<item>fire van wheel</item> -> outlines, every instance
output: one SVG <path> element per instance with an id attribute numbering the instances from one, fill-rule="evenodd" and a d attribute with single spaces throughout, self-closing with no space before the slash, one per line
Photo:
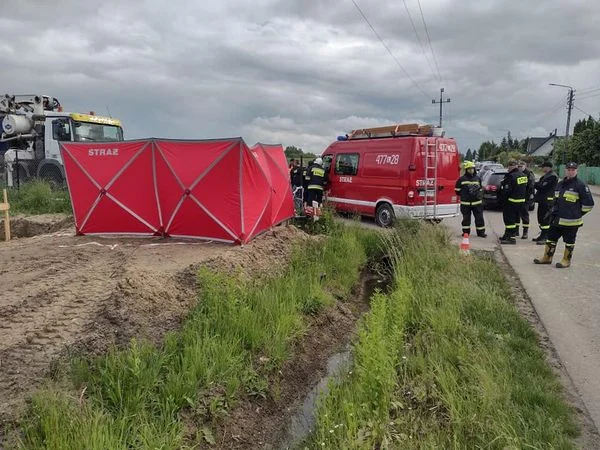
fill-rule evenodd
<path id="1" fill-rule="evenodd" d="M 393 209 L 391 205 L 387 203 L 382 203 L 377 207 L 376 211 L 375 220 L 378 225 L 382 227 L 388 227 L 392 226 L 395 219 L 395 215 Z"/>

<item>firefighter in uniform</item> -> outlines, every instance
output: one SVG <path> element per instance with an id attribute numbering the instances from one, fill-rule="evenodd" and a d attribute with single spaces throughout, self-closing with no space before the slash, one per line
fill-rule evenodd
<path id="1" fill-rule="evenodd" d="M 314 160 L 310 160 L 307 165 L 302 171 L 302 180 L 303 194 L 304 206 L 306 206 L 308 201 L 308 184 L 310 180 L 309 172 L 311 168 L 314 163 Z"/>
<path id="2" fill-rule="evenodd" d="M 315 201 L 320 205 L 322 202 L 325 179 L 325 171 L 322 166 L 323 162 L 321 158 L 317 157 L 314 161 L 313 165 L 309 167 L 308 174 L 309 179 L 307 188 L 308 192 L 307 202 L 309 206 L 312 206 L 312 202 Z"/>
<path id="3" fill-rule="evenodd" d="M 523 161 L 519 161 L 518 166 L 519 171 L 520 171 L 528 177 L 526 196 L 526 200 L 519 211 L 519 215 L 515 234 L 517 237 L 519 233 L 519 218 L 523 228 L 521 239 L 528 239 L 528 234 L 530 221 L 529 212 L 529 206 L 533 203 L 535 179 L 535 175 L 527 168 L 527 164 Z"/>
<path id="4" fill-rule="evenodd" d="M 517 225 L 521 208 L 526 201 L 528 178 L 525 174 L 518 170 L 517 163 L 514 159 L 508 162 L 508 172 L 501 183 L 500 198 L 503 205 L 503 219 L 505 226 L 505 230 L 503 236 L 498 240 L 502 244 L 516 244 L 515 236 L 517 235 Z"/>
<path id="5" fill-rule="evenodd" d="M 541 164 L 541 166 L 544 173 L 535 184 L 535 191 L 534 201 L 538 203 L 537 218 L 540 230 L 540 234 L 535 238 L 531 239 L 539 245 L 544 245 L 547 238 L 548 231 L 550 227 L 550 213 L 552 209 L 555 189 L 559 179 L 552 169 L 553 166 L 551 162 L 547 161 Z"/>
<path id="6" fill-rule="evenodd" d="M 583 225 L 583 216 L 589 212 L 594 207 L 594 201 L 588 186 L 582 181 L 577 178 L 577 163 L 569 162 L 566 166 L 566 177 L 559 182 L 556 188 L 553 207 L 550 218 L 550 226 L 543 258 L 534 260 L 534 264 L 551 264 L 558 240 L 561 236 L 565 244 L 564 254 L 562 260 L 556 264 L 556 268 L 566 268 L 570 267 L 578 229 Z"/>
<path id="7" fill-rule="evenodd" d="M 484 238 L 488 236 L 485 231 L 485 226 L 483 213 L 482 194 L 482 189 L 481 180 L 479 176 L 475 174 L 475 164 L 471 161 L 465 161 L 463 165 L 465 172 L 457 181 L 455 186 L 455 190 L 460 199 L 460 209 L 463 217 L 462 224 L 462 232 L 470 235 L 471 219 L 471 214 L 474 216 L 477 235 Z"/>

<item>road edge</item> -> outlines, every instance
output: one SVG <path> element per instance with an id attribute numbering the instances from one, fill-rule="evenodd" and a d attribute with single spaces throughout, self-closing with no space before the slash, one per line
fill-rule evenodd
<path id="1" fill-rule="evenodd" d="M 600 449 L 600 433 L 589 412 L 578 389 L 559 356 L 543 322 L 539 315 L 527 290 L 506 256 L 501 246 L 497 244 L 494 254 L 495 259 L 513 289 L 513 300 L 522 317 L 532 326 L 538 336 L 538 346 L 544 351 L 547 361 L 559 379 L 564 390 L 563 394 L 566 401 L 574 410 L 581 433 L 578 437 L 574 439 L 574 444 L 583 449 Z"/>

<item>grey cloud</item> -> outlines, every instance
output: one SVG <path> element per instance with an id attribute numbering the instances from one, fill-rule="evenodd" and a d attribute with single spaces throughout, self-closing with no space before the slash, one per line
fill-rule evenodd
<path id="1" fill-rule="evenodd" d="M 438 108 L 430 102 L 439 95 L 440 81 L 420 48 L 402 2 L 356 0 L 395 56 L 427 95 L 423 95 L 398 67 L 349 0 L 288 2 L 283 0 L 231 1 L 208 5 L 190 0 L 167 4 L 153 0 L 125 3 L 110 0 L 100 3 L 59 0 L 51 3 L 21 0 L 4 10 L 0 23 L 1 90 L 8 93 L 41 92 L 57 96 L 67 109 L 111 114 L 123 120 L 128 138 L 149 136 L 209 138 L 241 135 L 249 141 L 277 142 L 321 152 L 337 135 L 356 127 L 373 126 L 399 121 L 438 122 Z M 565 109 L 553 111 L 567 92 L 546 86 L 550 82 L 571 84 L 577 87 L 600 86 L 600 41 L 596 23 L 600 23 L 600 6 L 593 0 L 568 2 L 548 0 L 535 5 L 524 1 L 421 0 L 446 90 L 453 102 L 446 106 L 448 134 L 456 136 L 462 149 L 477 147 L 480 140 L 500 138 L 509 128 L 517 138 L 522 133 L 564 129 Z M 423 43 L 426 39 L 416 1 L 406 0 Z M 600 97 L 583 100 L 580 107 L 597 115 L 600 110 Z M 577 110 L 572 121 L 584 115 Z"/>

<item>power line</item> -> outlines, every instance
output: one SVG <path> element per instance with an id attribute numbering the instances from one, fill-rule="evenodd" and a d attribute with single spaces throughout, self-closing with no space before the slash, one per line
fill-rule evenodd
<path id="1" fill-rule="evenodd" d="M 419 85 L 410 75 L 391 51 L 390 49 L 373 26 L 369 21 L 361 9 L 358 5 L 355 0 L 352 1 L 354 5 L 361 15 L 365 21 L 369 26 L 393 59 L 400 68 L 404 73 L 411 81 L 423 95 L 429 99 L 429 96 L 425 92 Z"/>
<path id="2" fill-rule="evenodd" d="M 585 114 L 589 116 L 592 116 L 593 118 L 593 115 L 587 112 L 576 106 L 574 106 L 574 108 Z"/>
<path id="3" fill-rule="evenodd" d="M 600 89 L 600 87 L 587 87 L 589 88 L 582 89 L 578 91 L 579 93 L 588 94 L 595 91 L 599 91 Z"/>
<path id="4" fill-rule="evenodd" d="M 423 12 L 421 7 L 420 0 L 417 0 L 422 20 L 425 30 L 428 41 L 433 57 L 438 73 L 440 80 L 444 79 L 441 75 L 441 74 L 435 53 L 433 49 L 429 32 L 426 23 Z"/>
<path id="5" fill-rule="evenodd" d="M 592 95 L 588 95 L 581 97 L 578 98 L 578 100 L 582 100 L 591 98 L 595 97 L 600 96 L 600 92 Z"/>
<path id="6" fill-rule="evenodd" d="M 440 77 L 436 74 L 434 69 L 429 58 L 428 57 L 426 52 L 423 43 L 420 38 L 413 20 L 407 5 L 406 0 L 403 0 L 404 6 L 408 16 L 414 32 L 417 39 L 420 45 L 422 53 L 424 56 L 434 76 L 437 76 L 441 84 L 442 81 Z"/>
<path id="7" fill-rule="evenodd" d="M 563 100 L 560 100 L 559 102 L 552 107 L 552 109 L 541 114 L 541 116 L 537 121 L 530 125 L 531 128 L 538 126 L 541 122 L 545 120 L 563 108 Z"/>

